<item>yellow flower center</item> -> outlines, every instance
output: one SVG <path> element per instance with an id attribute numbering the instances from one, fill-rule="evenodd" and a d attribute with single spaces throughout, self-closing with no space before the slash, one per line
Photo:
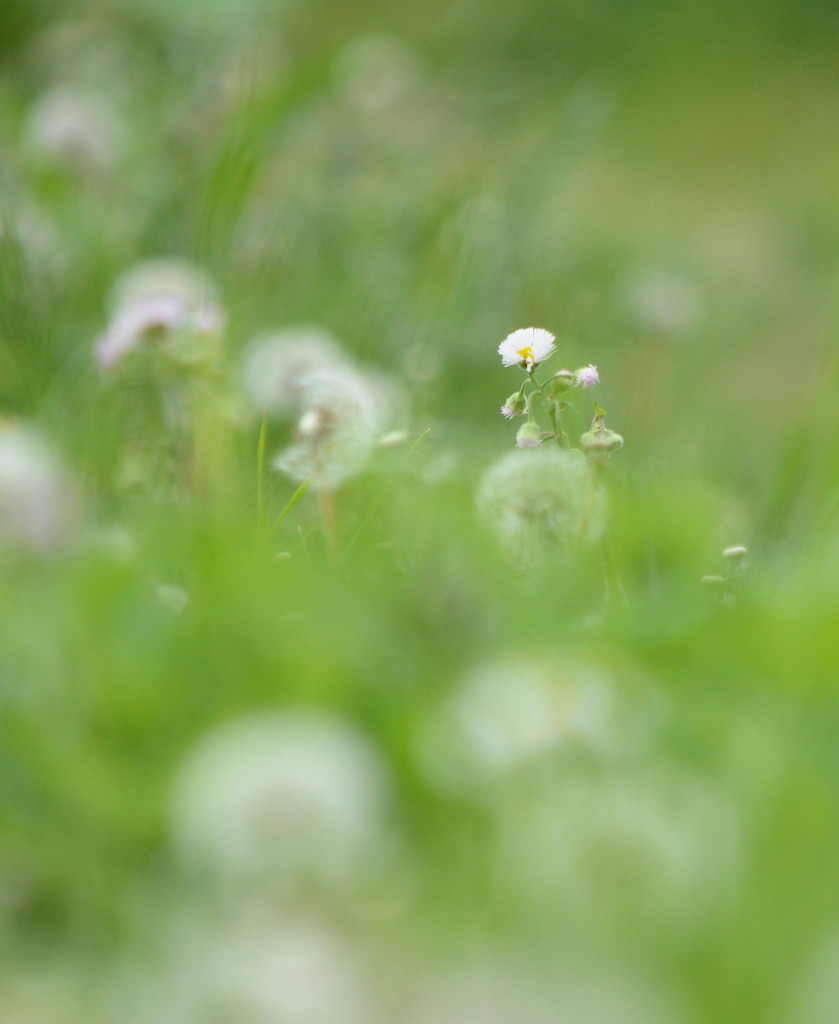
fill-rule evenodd
<path id="1" fill-rule="evenodd" d="M 534 362 L 532 350 L 532 347 L 528 346 L 517 352 L 521 363 L 526 364 L 530 362 Z"/>

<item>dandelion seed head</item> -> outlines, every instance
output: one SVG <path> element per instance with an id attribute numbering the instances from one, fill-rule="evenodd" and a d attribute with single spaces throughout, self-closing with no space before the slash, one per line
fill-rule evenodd
<path id="1" fill-rule="evenodd" d="M 529 776 L 527 787 L 513 787 L 504 798 L 513 802 L 515 813 L 499 808 L 499 875 L 512 893 L 529 902 L 542 904 L 549 892 L 566 904 L 566 909 L 608 920 L 617 912 L 637 913 L 640 907 L 652 926 L 656 920 L 669 929 L 677 919 L 683 927 L 700 921 L 710 908 L 729 899 L 740 875 L 741 829 L 737 812 L 725 791 L 694 773 L 672 764 L 655 764 L 648 761 L 641 765 L 622 763 L 619 770 L 585 770 Z"/>
<path id="2" fill-rule="evenodd" d="M 125 134 L 124 126 L 105 95 L 89 90 L 62 86 L 48 90 L 37 99 L 30 110 L 25 130 L 25 143 L 36 158 L 42 161 L 106 167 L 112 166 L 117 160 Z"/>
<path id="3" fill-rule="evenodd" d="M 281 925 L 244 919 L 210 932 L 185 930 L 178 937 L 178 947 L 171 961 L 171 979 L 164 979 L 159 1007 L 154 1006 L 149 1018 L 180 1024 L 205 1024 L 209 1021 L 235 1021 L 239 1024 L 366 1024 L 370 1008 L 358 961 L 337 933 L 313 921 L 292 921 Z"/>
<path id="4" fill-rule="evenodd" d="M 299 408 L 303 383 L 315 370 L 350 366 L 349 357 L 332 334 L 321 328 L 309 324 L 284 329 L 255 339 L 246 350 L 243 368 L 243 384 L 247 395 L 256 410 L 278 416 L 289 415 Z"/>
<path id="5" fill-rule="evenodd" d="M 36 434 L 24 427 L 7 427 L 0 431 L 0 544 L 8 549 L 47 552 L 60 547 L 70 536 L 74 517 L 73 498 L 66 475 L 56 456 Z"/>
<path id="6" fill-rule="evenodd" d="M 458 681 L 438 711 L 433 713 L 418 735 L 417 752 L 422 769 L 432 783 L 445 791 L 472 794 L 492 799 L 497 781 L 538 759 L 568 748 L 583 749 L 607 759 L 633 754 L 648 738 L 660 720 L 660 704 L 657 693 L 638 673 L 624 667 L 619 686 L 607 665 L 558 653 L 538 657 L 502 656 L 474 668 Z"/>
<path id="7" fill-rule="evenodd" d="M 176 845 L 186 863 L 231 882 L 268 877 L 291 889 L 308 878 L 322 885 L 342 885 L 351 878 L 382 837 L 387 785 L 384 768 L 375 750 L 347 724 L 331 717 L 292 713 L 249 717 L 223 726 L 206 737 L 188 756 L 177 775 L 173 803 L 173 832 Z"/>
<path id="8" fill-rule="evenodd" d="M 700 288 L 694 281 L 676 274 L 654 272 L 638 278 L 627 288 L 627 302 L 631 311 L 642 326 L 650 330 L 666 335 L 676 336 L 685 334 L 695 327 L 706 315 L 706 300 Z"/>
<path id="9" fill-rule="evenodd" d="M 566 553 L 577 545 L 595 540 L 603 530 L 604 510 L 602 494 L 595 486 L 583 455 L 543 444 L 538 450 L 510 452 L 489 468 L 479 483 L 477 498 L 478 511 L 514 559 L 528 561 Z"/>
<path id="10" fill-rule="evenodd" d="M 423 84 L 425 75 L 421 59 L 416 50 L 399 38 L 385 35 L 369 35 L 356 38 L 342 49 L 335 64 L 335 71 L 339 89 L 349 104 L 363 114 L 372 115 L 395 108 L 412 97 Z"/>
<path id="11" fill-rule="evenodd" d="M 298 481 L 312 479 L 313 486 L 333 489 L 363 469 L 375 448 L 382 424 L 381 394 L 376 384 L 359 371 L 346 367 L 335 366 L 313 371 L 300 379 L 299 384 L 302 412 L 298 421 L 296 436 L 291 445 L 275 459 L 274 466 Z"/>
<path id="12" fill-rule="evenodd" d="M 416 1006 L 408 1019 L 408 1024 L 572 1024 L 598 1024 L 619 1020 L 625 1024 L 682 1024 L 684 1019 L 673 996 L 639 974 L 637 964 L 630 970 L 611 962 L 609 955 L 601 951 L 596 963 L 586 962 L 582 957 L 552 958 L 550 977 L 545 976 L 535 964 L 523 964 L 508 950 L 492 954 L 483 962 L 461 965 L 449 970 L 446 975 L 425 980 Z"/>

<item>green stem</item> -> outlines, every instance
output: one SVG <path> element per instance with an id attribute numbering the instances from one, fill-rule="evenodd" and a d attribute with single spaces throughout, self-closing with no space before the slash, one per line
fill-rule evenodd
<path id="1" fill-rule="evenodd" d="M 560 447 L 567 449 L 569 445 L 568 439 L 562 428 L 560 410 L 557 404 L 552 399 L 547 396 L 543 387 L 534 376 L 530 378 L 537 389 L 542 399 L 543 406 L 550 421 L 552 426 L 555 440 Z"/>
<path id="2" fill-rule="evenodd" d="M 289 500 L 289 501 L 276 520 L 269 532 L 270 537 L 275 531 L 280 524 L 287 516 L 301 499 L 312 484 L 312 478 L 308 478 L 300 485 Z"/>
<path id="3" fill-rule="evenodd" d="M 618 603 L 625 608 L 629 606 L 629 601 L 623 588 L 608 538 L 604 536 L 601 540 L 601 554 L 603 562 L 604 572 L 609 599 Z"/>
<path id="4" fill-rule="evenodd" d="M 257 518 L 258 528 L 260 533 L 264 527 L 265 512 L 264 501 L 264 473 L 267 426 L 267 414 L 263 413 L 258 440 L 257 459 Z"/>
<path id="5" fill-rule="evenodd" d="M 356 542 L 359 535 L 380 506 L 393 486 L 392 481 L 384 487 L 371 504 L 353 532 L 341 556 L 342 563 L 347 559 Z M 407 462 L 413 456 L 421 443 L 431 430 L 430 426 L 422 432 L 413 443 L 407 453 Z"/>

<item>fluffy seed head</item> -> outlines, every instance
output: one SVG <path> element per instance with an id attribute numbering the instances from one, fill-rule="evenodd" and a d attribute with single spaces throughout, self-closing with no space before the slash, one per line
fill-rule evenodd
<path id="1" fill-rule="evenodd" d="M 68 482 L 58 461 L 41 439 L 24 428 L 5 428 L 0 433 L 0 546 L 7 550 L 50 551 L 60 546 L 70 534 L 73 517 L 73 502 Z"/>
<path id="2" fill-rule="evenodd" d="M 539 560 L 547 556 L 565 553 L 580 543 L 594 540 L 603 531 L 603 493 L 596 489 L 584 457 L 580 454 L 550 446 L 542 446 L 536 451 L 511 452 L 488 469 L 479 485 L 477 499 L 479 513 L 494 530 L 515 560 Z"/>
<path id="3" fill-rule="evenodd" d="M 185 862 L 230 883 L 270 877 L 291 890 L 307 881 L 334 886 L 348 881 L 383 835 L 382 817 L 386 796 L 385 774 L 375 751 L 349 726 L 330 717 L 300 714 L 254 716 L 230 723 L 206 737 L 187 758 L 177 778 L 173 804 L 173 836 Z"/>
<path id="4" fill-rule="evenodd" d="M 336 338 L 324 329 L 311 325 L 301 325 L 287 328 L 256 338 L 246 350 L 243 369 L 243 382 L 246 394 L 257 411 L 273 416 L 287 415 L 299 407 L 303 383 L 313 372 L 335 367 L 349 366 L 349 358 Z"/>
<path id="5" fill-rule="evenodd" d="M 273 462 L 276 467 L 297 481 L 311 479 L 315 487 L 334 489 L 346 479 L 362 470 L 373 451 L 383 423 L 382 397 L 374 382 L 361 373 L 347 366 L 334 366 L 313 371 L 299 380 L 301 410 L 294 442 Z"/>

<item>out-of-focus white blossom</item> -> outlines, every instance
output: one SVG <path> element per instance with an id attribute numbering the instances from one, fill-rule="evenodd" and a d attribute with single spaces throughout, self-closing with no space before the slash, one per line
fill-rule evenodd
<path id="1" fill-rule="evenodd" d="M 300 482 L 309 479 L 315 487 L 334 489 L 346 479 L 362 470 L 372 454 L 384 423 L 381 391 L 376 382 L 350 367 L 335 366 L 312 371 L 300 381 L 301 412 L 292 444 L 275 459 L 274 466 Z"/>
<path id="2" fill-rule="evenodd" d="M 700 288 L 690 279 L 674 274 L 657 272 L 639 278 L 630 285 L 627 299 L 629 307 L 642 326 L 652 331 L 667 335 L 677 335 L 686 333 L 702 320 L 706 312 L 706 302 Z"/>
<path id="3" fill-rule="evenodd" d="M 59 547 L 70 535 L 74 519 L 74 502 L 67 477 L 56 456 L 39 437 L 25 428 L 7 427 L 0 429 L 0 546 L 13 550 L 48 551 Z"/>
<path id="4" fill-rule="evenodd" d="M 571 657 L 558 655 L 539 658 L 503 658 L 479 667 L 460 680 L 438 713 L 431 717 L 419 736 L 417 751 L 423 770 L 431 782 L 446 791 L 465 792 L 491 797 L 498 780 L 536 759 L 566 749 L 584 749 L 607 758 L 629 754 L 643 744 L 659 720 L 660 708 L 656 693 L 632 671 L 625 667 L 619 681 L 605 665 Z"/>
<path id="5" fill-rule="evenodd" d="M 498 351 L 502 358 L 502 362 L 505 367 L 517 365 L 531 373 L 537 366 L 548 358 L 555 350 L 555 336 L 546 330 L 540 328 L 530 327 L 517 330 L 506 337 L 499 346 Z"/>
<path id="6" fill-rule="evenodd" d="M 815 949 L 808 956 L 803 969 L 794 983 L 789 1001 L 789 1014 L 781 1018 L 791 1024 L 832 1024 L 836 1019 L 839 1002 L 839 930 L 822 937 Z"/>
<path id="7" fill-rule="evenodd" d="M 224 725 L 206 737 L 187 758 L 176 779 L 173 807 L 174 840 L 185 861 L 231 881 L 268 877 L 291 890 L 306 879 L 320 885 L 339 885 L 351 879 L 382 840 L 387 788 L 384 768 L 375 750 L 347 724 L 330 717 L 291 713 L 250 717 Z"/>
<path id="8" fill-rule="evenodd" d="M 182 588 L 174 584 L 160 583 L 155 584 L 155 593 L 157 598 L 162 605 L 174 614 L 178 615 L 181 614 L 189 603 L 189 593 Z"/>
<path id="9" fill-rule="evenodd" d="M 47 161 L 109 167 L 117 161 L 125 132 L 124 126 L 112 106 L 104 95 L 88 90 L 61 86 L 49 90 L 36 100 L 30 112 L 25 130 L 27 146 L 37 158 Z"/>
<path id="10" fill-rule="evenodd" d="M 578 453 L 544 445 L 535 451 L 511 452 L 489 468 L 480 481 L 477 496 L 479 514 L 495 532 L 514 558 L 527 560 L 566 552 L 578 545 L 595 540 L 603 532 L 603 492 L 597 489 L 588 469 L 585 457 Z"/>
<path id="11" fill-rule="evenodd" d="M 650 923 L 699 922 L 709 909 L 731 898 L 739 876 L 741 827 L 735 807 L 722 787 L 673 764 L 656 765 L 648 762 L 641 766 L 621 765 L 619 769 L 567 771 L 528 776 L 525 784 L 510 789 L 496 805 L 499 881 L 511 892 L 539 907 L 550 897 L 559 900 L 566 910 L 591 918 L 610 919 L 614 914 L 643 912 Z"/>
<path id="12" fill-rule="evenodd" d="M 214 349 L 214 343 L 224 326 L 224 314 L 216 300 L 213 287 L 206 275 L 183 261 L 161 259 L 144 262 L 130 269 L 120 280 L 114 290 L 111 316 L 106 332 L 96 340 L 94 351 L 100 369 L 108 370 L 155 332 L 160 332 L 167 341 L 167 349 L 177 362 L 186 364 L 204 361 Z"/>
<path id="13" fill-rule="evenodd" d="M 129 1017 L 138 1024 L 203 1024 L 220 1021 L 242 1024 L 369 1024 L 369 998 L 358 961 L 335 932 L 312 922 L 276 924 L 243 921 L 218 931 L 179 934 L 178 947 L 170 965 L 171 980 L 166 980 L 140 1018 Z"/>
<path id="14" fill-rule="evenodd" d="M 681 1024 L 684 1018 L 671 994 L 660 989 L 634 970 L 619 969 L 610 963 L 608 955 L 604 953 L 597 964 L 586 963 L 582 958 L 564 962 L 552 956 L 550 977 L 542 977 L 537 968 L 524 966 L 508 955 L 493 962 L 450 971 L 448 977 L 432 979 L 426 983 L 407 1024 L 616 1024 Z"/>
<path id="15" fill-rule="evenodd" d="M 284 329 L 255 339 L 245 353 L 243 380 L 245 390 L 255 409 L 273 415 L 287 415 L 299 407 L 304 381 L 314 372 L 336 367 L 346 367 L 351 362 L 339 342 L 327 331 L 316 326 L 302 325 Z"/>
<path id="16" fill-rule="evenodd" d="M 420 55 L 410 45 L 396 37 L 384 35 L 368 35 L 355 38 L 341 50 L 335 65 L 335 74 L 339 90 L 352 107 L 364 114 L 375 114 L 392 108 L 413 96 L 425 77 Z"/>

